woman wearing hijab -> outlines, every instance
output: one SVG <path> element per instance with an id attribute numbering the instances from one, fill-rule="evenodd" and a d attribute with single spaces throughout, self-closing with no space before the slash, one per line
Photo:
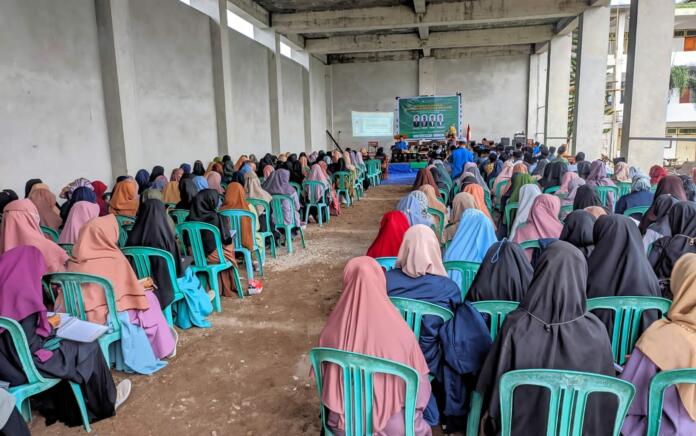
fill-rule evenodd
<path id="1" fill-rule="evenodd" d="M 270 194 L 263 189 L 257 175 L 253 172 L 250 172 L 244 175 L 245 182 L 244 189 L 245 187 L 246 198 L 259 199 L 265 201 L 270 205 L 272 198 Z M 275 229 L 266 229 L 266 221 L 265 217 L 266 211 L 262 206 L 257 206 L 256 211 L 261 232 L 271 231 L 275 233 Z M 268 222 L 272 224 L 272 220 Z"/>
<path id="2" fill-rule="evenodd" d="M 5 190 L 0 191 L 0 213 L 3 213 L 5 208 L 9 203 L 18 199 L 18 196 L 13 190 L 7 189 Z"/>
<path id="3" fill-rule="evenodd" d="M 256 218 L 256 228 L 252 228 L 252 224 L 248 218 L 243 218 L 241 221 L 242 243 L 243 247 L 249 250 L 254 258 L 255 257 L 254 246 L 254 241 L 261 248 L 264 246 L 262 237 L 256 232 L 259 228 L 259 221 L 256 208 L 249 204 L 246 200 L 244 188 L 242 185 L 236 182 L 232 182 L 228 186 L 225 192 L 224 198 L 219 210 L 241 210 L 253 213 Z"/>
<path id="4" fill-rule="evenodd" d="M 212 189 L 216 191 L 220 194 L 224 194 L 224 191 L 221 185 L 221 177 L 219 173 L 212 171 L 207 174 L 206 179 L 208 187 L 207 189 Z M 200 189 L 206 189 L 205 187 Z"/>
<path id="5" fill-rule="evenodd" d="M 466 192 L 460 192 L 453 198 L 452 205 L 451 216 L 449 225 L 446 227 L 444 233 L 445 241 L 448 242 L 452 240 L 456 234 L 461 217 L 465 210 L 470 209 L 476 209 L 477 207 L 476 201 L 472 195 Z"/>
<path id="6" fill-rule="evenodd" d="M 580 250 L 587 260 L 594 249 L 593 229 L 597 218 L 590 213 L 584 210 L 577 210 L 572 212 L 566 217 L 563 228 L 559 239 L 568 242 Z"/>
<path id="7" fill-rule="evenodd" d="M 104 195 L 108 189 L 107 185 L 102 182 L 98 180 L 94 180 L 92 184 L 96 198 L 96 200 L 100 210 L 99 215 L 100 216 L 106 215 L 108 212 L 108 202 L 104 199 Z"/>
<path id="8" fill-rule="evenodd" d="M 396 257 L 400 248 L 405 233 L 410 226 L 408 219 L 404 213 L 399 211 L 391 211 L 384 214 L 381 220 L 379 232 L 377 236 L 367 251 L 366 255 L 374 258 L 383 257 Z"/>
<path id="9" fill-rule="evenodd" d="M 42 275 L 47 271 L 40 251 L 34 247 L 24 246 L 12 249 L 0 256 L 0 315 L 18 322 L 25 335 L 31 358 L 38 371 L 45 377 L 62 379 L 79 384 L 84 397 L 90 421 L 94 422 L 114 415 L 115 409 L 123 403 L 130 392 L 130 380 L 121 381 L 118 391 L 97 342 L 83 343 L 62 339 L 56 348 L 47 349 L 43 346 L 52 334 L 53 327 L 48 321 L 47 310 L 43 303 Z M 82 418 L 76 402 L 70 399 L 73 395 L 68 383 L 62 383 L 43 394 L 41 401 L 37 402 L 39 410 L 48 419 L 57 419 L 71 426 L 81 425 Z M 0 378 L 11 386 L 21 385 L 27 383 L 25 371 L 9 334 L 0 334 Z"/>
<path id="10" fill-rule="evenodd" d="M 587 261 L 588 267 L 587 298 L 618 296 L 662 296 L 658 280 L 645 255 L 639 231 L 631 219 L 621 215 L 609 215 L 598 218 L 593 229 L 594 250 Z M 613 313 L 603 310 L 597 310 L 596 314 L 606 326 L 609 337 L 613 335 Z M 657 317 L 657 313 L 652 311 L 643 313 L 641 330 L 647 328 Z"/>
<path id="11" fill-rule="evenodd" d="M 618 183 L 623 182 L 630 182 L 631 178 L 629 174 L 629 166 L 624 162 L 618 162 L 614 168 L 613 180 Z"/>
<path id="12" fill-rule="evenodd" d="M 34 179 L 30 179 L 26 182 L 25 187 L 25 194 L 24 198 L 28 198 L 29 194 L 30 194 L 33 187 L 35 185 L 43 183 L 42 179 L 35 178 Z"/>
<path id="13" fill-rule="evenodd" d="M 422 192 L 426 195 L 428 202 L 428 207 L 440 211 L 443 215 L 444 219 L 444 223 L 439 222 L 440 218 L 436 216 L 433 216 L 433 221 L 437 229 L 441 224 L 443 229 L 448 223 L 448 212 L 446 206 L 438 200 L 439 196 L 431 185 L 426 184 L 419 187 L 418 190 Z"/>
<path id="14" fill-rule="evenodd" d="M 650 168 L 649 172 L 650 182 L 653 186 L 657 184 L 664 178 L 668 175 L 667 170 L 663 167 L 659 165 L 655 165 Z"/>
<path id="15" fill-rule="evenodd" d="M 428 377 L 429 369 L 417 340 L 387 296 L 385 276 L 380 266 L 373 258 L 359 257 L 350 260 L 345 267 L 343 277 L 343 289 L 340 299 L 330 315 L 319 337 L 318 345 L 387 359 L 406 365 L 416 370 L 420 377 L 418 388 L 414 426 L 416 435 L 421 436 L 431 435 L 431 429 L 422 416 L 430 398 L 431 390 Z M 387 436 L 404 435 L 404 394 L 403 383 L 393 376 L 374 378 L 373 421 L 374 433 Z M 331 430 L 335 433 L 344 431 L 343 377 L 340 369 L 334 365 L 324 365 L 322 403 L 328 410 L 327 422 Z"/>
<path id="16" fill-rule="evenodd" d="M 579 189 L 586 184 L 585 179 L 579 177 L 575 177 L 570 180 L 567 188 L 568 190 L 566 194 L 558 191 L 554 194 L 561 198 L 561 206 L 573 206 L 576 197 Z M 574 174 L 572 173 L 566 173 L 569 174 Z"/>
<path id="17" fill-rule="evenodd" d="M 696 185 L 693 181 L 691 177 L 687 175 L 679 175 L 678 177 L 682 180 L 683 186 L 685 193 L 687 201 L 694 201 L 696 197 Z"/>
<path id="18" fill-rule="evenodd" d="M 39 249 L 43 256 L 48 273 L 63 272 L 69 255 L 58 245 L 44 236 L 40 228 L 38 211 L 35 205 L 28 199 L 13 201 L 5 207 L 1 224 L 2 228 L 0 235 L 0 254 L 19 246 L 30 245 Z"/>
<path id="19" fill-rule="evenodd" d="M 611 376 L 615 375 L 611 345 L 604 326 L 595 316 L 587 312 L 585 291 L 587 274 L 586 262 L 581 252 L 567 242 L 559 241 L 552 244 L 542 253 L 527 292 L 518 308 L 508 314 L 481 371 L 476 389 L 483 397 L 482 415 L 484 419 L 485 434 L 497 434 L 501 429 L 500 418 L 499 385 L 501 376 L 508 371 L 532 368 L 581 371 Z M 549 405 L 548 389 L 527 386 L 515 390 L 512 423 L 512 434 L 545 435 Z M 616 398 L 610 395 L 594 394 L 588 400 L 585 410 L 583 433 L 595 435 L 608 433 L 613 426 Z"/>
<path id="20" fill-rule="evenodd" d="M 183 174 L 183 170 L 179 168 L 173 170 L 170 177 L 170 181 L 165 185 L 163 192 L 163 201 L 166 203 L 173 203 L 175 204 L 181 201 L 181 197 L 179 188 L 179 184 L 182 178 Z"/>
<path id="21" fill-rule="evenodd" d="M 56 196 L 51 192 L 46 184 L 40 183 L 32 186 L 28 198 L 37 208 L 40 218 L 40 225 L 51 228 L 52 229 L 58 231 L 63 221 L 60 216 L 60 211 L 56 206 Z"/>
<path id="22" fill-rule="evenodd" d="M 413 191 L 406 196 L 402 197 L 397 205 L 396 210 L 403 212 L 407 217 L 411 225 L 424 224 L 428 226 L 432 225 L 432 218 L 427 209 L 428 206 L 427 199 L 423 193 L 419 191 Z"/>
<path id="23" fill-rule="evenodd" d="M 456 233 L 447 249 L 444 258 L 445 261 L 464 261 L 480 263 L 483 259 L 489 247 L 497 241 L 493 225 L 489 218 L 480 211 L 475 209 L 466 209 L 461 217 L 459 225 Z M 450 278 L 457 283 L 461 283 L 461 274 L 457 271 L 450 272 Z"/>
<path id="24" fill-rule="evenodd" d="M 194 199 L 199 190 L 198 189 L 192 178 L 182 178 L 179 183 L 180 201 L 176 205 L 176 209 L 190 210 Z"/>
<path id="25" fill-rule="evenodd" d="M 75 244 L 78 238 L 79 232 L 85 223 L 99 216 L 99 205 L 86 201 L 79 201 L 73 205 L 60 235 L 58 242 L 61 244 Z"/>
<path id="26" fill-rule="evenodd" d="M 634 177 L 631 187 L 631 192 L 619 198 L 614 210 L 614 214 L 623 214 L 628 209 L 635 207 L 651 206 L 654 196 L 651 190 L 650 182 L 648 177 L 640 175 Z M 631 216 L 635 219 L 639 220 L 643 217 L 640 215 Z"/>
<path id="27" fill-rule="evenodd" d="M 590 172 L 591 163 L 585 160 L 585 153 L 579 152 L 576 156 L 575 160 L 577 173 L 582 179 L 586 179 Z"/>
<path id="28" fill-rule="evenodd" d="M 479 210 L 491 220 L 491 223 L 493 223 L 493 219 L 491 215 L 487 205 L 485 201 L 484 192 L 479 184 L 470 184 L 463 187 L 462 192 L 470 194 L 473 197 L 476 204 L 476 208 Z"/>
<path id="29" fill-rule="evenodd" d="M 228 220 L 217 213 L 217 207 L 219 198 L 219 194 L 215 191 L 211 189 L 205 189 L 197 193 L 191 206 L 190 213 L 186 219 L 187 222 L 202 222 L 216 226 L 219 230 L 222 244 L 224 260 L 220 260 L 215 239 L 211 232 L 202 232 L 202 242 L 204 253 L 209 262 L 216 264 L 226 261 L 232 262 L 236 271 L 237 265 L 235 258 L 234 244 L 232 239 Z M 233 270 L 229 269 L 218 273 L 220 291 L 222 296 L 233 296 L 237 293 Z"/>
<path id="30" fill-rule="evenodd" d="M 622 428 L 622 434 L 628 436 L 646 435 L 648 415 L 648 398 L 651 381 L 658 372 L 696 367 L 696 313 L 693 309 L 696 305 L 696 254 L 686 254 L 677 262 L 671 275 L 671 280 L 674 297 L 666 317 L 656 321 L 642 334 L 625 366 L 620 378 L 630 382 L 636 387 L 636 395 L 630 407 Z M 666 388 L 664 395 L 660 434 L 669 435 L 681 435 L 696 434 L 696 392 L 693 384 L 680 384 Z"/>
<path id="31" fill-rule="evenodd" d="M 149 183 L 153 183 L 158 177 L 163 176 L 164 176 L 164 169 L 163 167 L 158 165 L 153 167 L 149 178 Z"/>
<path id="32" fill-rule="evenodd" d="M 61 218 L 64 222 L 67 218 L 74 204 L 81 201 L 85 201 L 96 204 L 98 200 L 95 192 L 91 188 L 87 187 L 77 187 L 71 194 L 69 199 L 62 205 L 60 210 Z"/>
<path id="33" fill-rule="evenodd" d="M 546 189 L 550 187 L 556 186 L 560 186 L 562 182 L 563 177 L 568 170 L 566 162 L 560 161 L 554 161 L 545 166 L 543 177 L 540 182 L 542 189 Z"/>
<path id="34" fill-rule="evenodd" d="M 149 187 L 150 181 L 150 175 L 148 171 L 144 169 L 141 169 L 136 173 L 135 180 L 138 186 L 138 195 L 140 195 L 143 191 Z"/>
<path id="35" fill-rule="evenodd" d="M 426 168 L 423 168 L 418 171 L 412 189 L 416 190 L 417 189 L 424 185 L 429 185 L 436 191 L 434 192 L 439 192 L 439 188 L 432 175 Z"/>
<path id="36" fill-rule="evenodd" d="M 564 174 L 560 187 L 556 192 L 556 195 L 567 195 L 570 191 L 570 185 L 572 181 L 579 178 L 578 174 L 574 172 L 569 171 Z"/>
<path id="37" fill-rule="evenodd" d="M 137 184 L 131 178 L 117 183 L 114 189 L 110 200 L 109 213 L 116 215 L 129 216 L 135 216 L 139 205 L 139 201 L 137 189 Z"/>
<path id="38" fill-rule="evenodd" d="M 521 301 L 526 293 L 533 274 L 533 268 L 526 257 L 523 249 L 517 244 L 513 243 L 507 239 L 492 244 L 482 261 L 474 280 L 471 285 L 466 297 L 467 301 L 485 301 L 490 300 Z"/>
<path id="39" fill-rule="evenodd" d="M 558 197 L 548 194 L 542 194 L 537 196 L 534 200 L 527 219 L 526 224 L 517 230 L 512 240 L 518 244 L 527 241 L 554 238 L 558 238 L 562 231 L 563 225 L 557 218 L 560 211 L 560 201 Z"/>
<path id="40" fill-rule="evenodd" d="M 193 176 L 203 176 L 206 172 L 204 167 L 202 161 L 198 160 L 195 160 L 192 172 Z"/>
<path id="41" fill-rule="evenodd" d="M 522 228 L 527 222 L 531 210 L 535 200 L 538 196 L 542 195 L 540 187 L 536 184 L 529 184 L 521 187 L 519 195 L 519 206 L 516 212 L 514 220 L 511 229 L 509 239 L 513 240 L 520 228 Z"/>
<path id="42" fill-rule="evenodd" d="M 278 169 L 272 173 L 264 182 L 263 189 L 272 195 L 287 195 L 291 197 L 292 205 L 286 200 L 282 201 L 283 216 L 285 225 L 290 225 L 294 223 L 300 225 L 301 221 L 299 213 L 301 206 L 296 190 L 290 184 L 290 172 L 285 169 Z M 293 210 L 292 206 L 294 206 L 294 217 L 292 213 Z"/>
<path id="43" fill-rule="evenodd" d="M 482 176 L 478 167 L 476 163 L 472 162 L 467 162 L 464 167 L 464 172 L 470 174 L 474 176 L 478 184 L 482 187 L 484 191 L 489 193 L 490 196 L 490 191 L 488 185 Z M 444 165 L 443 168 L 444 170 Z"/>
<path id="44" fill-rule="evenodd" d="M 607 175 L 607 169 L 605 163 L 600 160 L 596 160 L 591 165 L 591 169 L 590 173 L 586 179 L 587 185 L 592 187 L 601 186 L 616 186 L 612 180 Z M 607 194 L 607 199 L 606 208 L 611 211 L 615 203 L 618 199 L 614 199 L 614 193 L 610 191 Z"/>
<path id="45" fill-rule="evenodd" d="M 317 200 L 320 199 L 323 194 L 325 194 L 325 202 L 329 205 L 329 209 L 334 208 L 337 206 L 340 208 L 340 204 L 336 195 L 327 176 L 324 172 L 319 164 L 313 164 L 310 171 L 306 176 L 306 181 L 310 181 L 319 182 L 322 186 L 313 188 L 305 187 L 304 194 L 308 200 L 310 197 L 310 189 L 314 189 L 313 195 Z M 310 213 L 317 223 L 318 221 L 318 212 L 316 208 L 311 208 Z M 325 217 L 323 219 L 325 220 L 329 217 Z"/>
<path id="46" fill-rule="evenodd" d="M 583 185 L 578 187 L 574 196 L 573 203 L 573 210 L 585 209 L 589 207 L 596 206 L 602 207 L 602 203 L 600 198 L 596 191 L 593 187 L 587 185 Z"/>
<path id="47" fill-rule="evenodd" d="M 509 187 L 510 182 L 513 172 L 513 164 L 511 160 L 507 160 L 502 166 L 500 173 L 496 177 L 493 185 L 492 194 L 494 196 L 499 195 L 503 196 Z M 505 187 L 501 187 L 499 193 L 498 187 L 500 184 L 506 182 L 508 183 Z"/>
<path id="48" fill-rule="evenodd" d="M 200 191 L 207 189 L 211 189 L 213 188 L 209 188 L 208 182 L 206 178 L 203 176 L 196 176 L 193 178 L 194 186 L 195 184 L 197 190 Z M 217 189 L 214 190 L 217 192 Z"/>
<path id="49" fill-rule="evenodd" d="M 668 211 L 658 210 L 656 202 L 662 195 L 668 194 L 675 198 L 678 201 L 686 201 L 686 195 L 683 188 L 683 184 L 678 176 L 666 176 L 661 179 L 657 185 L 652 205 L 642 218 L 639 227 L 642 234 L 646 234 L 648 227 L 659 219 L 661 211 L 663 216 Z"/>
<path id="50" fill-rule="evenodd" d="M 335 189 L 331 183 L 331 178 L 328 172 L 328 164 L 323 161 L 319 161 L 317 165 L 321 168 L 325 180 L 329 182 L 330 196 L 329 211 L 332 216 L 339 216 L 341 213 L 341 205 L 338 194 L 337 194 Z"/>

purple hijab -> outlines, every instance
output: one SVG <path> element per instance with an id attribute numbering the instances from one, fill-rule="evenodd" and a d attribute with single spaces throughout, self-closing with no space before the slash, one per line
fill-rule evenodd
<path id="1" fill-rule="evenodd" d="M 300 225 L 299 211 L 301 206 L 295 189 L 289 184 L 290 173 L 287 169 L 281 168 L 272 172 L 264 182 L 263 189 L 272 195 L 290 195 L 293 199 L 295 210 L 295 222 Z M 282 204 L 285 224 L 292 224 L 291 207 L 286 200 Z"/>
<path id="2" fill-rule="evenodd" d="M 600 160 L 595 160 L 591 165 L 589 174 L 586 179 L 587 185 L 592 186 L 615 186 L 612 180 L 607 177 L 607 170 L 606 166 L 604 162 Z"/>
<path id="3" fill-rule="evenodd" d="M 38 313 L 38 324 L 35 331 L 39 336 L 47 337 L 52 330 L 47 318 L 47 310 L 43 303 L 42 285 L 41 280 L 43 274 L 47 271 L 43 256 L 40 250 L 32 246 L 19 246 L 5 252 L 0 257 L 0 315 L 14 320 L 18 322 L 33 314 Z"/>

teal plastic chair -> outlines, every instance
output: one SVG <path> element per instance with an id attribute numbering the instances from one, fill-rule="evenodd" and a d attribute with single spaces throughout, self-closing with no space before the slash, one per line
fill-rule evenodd
<path id="1" fill-rule="evenodd" d="M 346 206 L 350 207 L 352 203 L 348 187 L 350 183 L 351 173 L 347 171 L 338 171 L 332 174 L 332 179 L 336 185 L 336 192 L 340 199 L 340 195 L 343 194 L 346 201 Z"/>
<path id="2" fill-rule="evenodd" d="M 573 212 L 573 206 L 572 204 L 568 204 L 566 205 L 562 205 L 560 210 L 559 213 L 559 220 L 561 216 L 566 216 L 572 212 Z"/>
<path id="3" fill-rule="evenodd" d="M 176 204 L 178 203 L 166 202 L 165 205 L 165 207 L 167 210 L 171 210 L 176 208 Z"/>
<path id="4" fill-rule="evenodd" d="M 484 191 L 484 199 L 489 212 L 491 215 L 492 216 L 494 211 L 493 204 L 491 199 L 490 192 L 486 191 Z"/>
<path id="5" fill-rule="evenodd" d="M 527 240 L 529 241 L 524 241 L 520 243 L 519 244 L 522 249 L 539 249 L 541 248 L 539 240 Z"/>
<path id="6" fill-rule="evenodd" d="M 221 312 L 220 291 L 218 273 L 232 268 L 235 285 L 239 298 L 243 299 L 244 295 L 237 269 L 232 262 L 225 259 L 219 229 L 215 226 L 210 224 L 199 222 L 186 222 L 176 226 L 176 231 L 181 241 L 186 241 L 188 235 L 188 240 L 194 260 L 194 265 L 191 266 L 194 273 L 201 276 L 204 288 L 209 282 L 209 288 L 214 291 L 213 307 L 215 311 Z M 202 233 L 206 231 L 213 234 L 220 263 L 216 264 L 210 264 L 204 251 L 202 239 Z"/>
<path id="7" fill-rule="evenodd" d="M 659 429 L 661 424 L 664 394 L 665 390 L 670 386 L 677 384 L 696 384 L 696 368 L 681 369 L 662 371 L 656 374 L 650 383 L 648 401 L 648 417 L 647 436 L 659 436 Z"/>
<path id="8" fill-rule="evenodd" d="M 628 216 L 635 215 L 633 214 L 638 214 L 643 215 L 649 210 L 650 206 L 639 206 L 635 207 L 629 208 L 624 211 L 623 215 Z"/>
<path id="9" fill-rule="evenodd" d="M 172 209 L 168 211 L 168 213 L 176 225 L 183 223 L 189 215 L 190 211 L 185 209 Z"/>
<path id="10" fill-rule="evenodd" d="M 431 303 L 414 299 L 395 297 L 391 297 L 390 300 L 399 311 L 409 327 L 414 333 L 415 336 L 419 341 L 423 316 L 428 315 L 436 316 L 440 317 L 443 321 L 447 321 L 453 318 L 453 313 L 449 310 L 438 305 Z"/>
<path id="11" fill-rule="evenodd" d="M 295 205 L 291 196 L 287 195 L 273 195 L 271 205 L 276 229 L 283 230 L 285 233 L 288 255 L 293 253 L 292 229 L 298 229 L 301 239 L 302 248 L 306 248 L 305 241 L 304 232 L 300 224 L 296 222 L 295 211 Z M 283 202 L 290 205 L 290 213 L 293 218 L 293 223 L 289 224 L 285 224 L 283 210 Z"/>
<path id="12" fill-rule="evenodd" d="M 131 216 L 119 215 L 115 215 L 119 225 L 119 236 L 118 243 L 119 247 L 124 247 L 127 241 L 128 236 L 128 232 L 132 229 L 134 224 L 135 224 L 136 218 Z"/>
<path id="13" fill-rule="evenodd" d="M 72 257 L 72 253 L 74 246 L 73 244 L 63 243 L 59 243 L 58 245 L 65 250 L 68 255 Z"/>
<path id="14" fill-rule="evenodd" d="M 40 226 L 40 228 L 43 234 L 49 239 L 56 243 L 58 243 L 59 237 L 59 233 L 55 230 L 49 227 L 44 226 Z"/>
<path id="15" fill-rule="evenodd" d="M 258 231 L 262 238 L 264 242 L 264 247 L 270 247 L 271 255 L 274 258 L 276 258 L 276 248 L 275 239 L 273 234 L 271 230 L 270 220 L 271 212 L 271 208 L 268 202 L 260 199 L 251 198 L 247 198 L 247 202 L 257 208 L 261 207 L 263 210 L 264 220 L 266 231 Z"/>
<path id="16" fill-rule="evenodd" d="M 587 299 L 587 311 L 602 310 L 609 310 L 613 312 L 614 316 L 613 331 L 611 335 L 612 350 L 615 362 L 619 365 L 623 366 L 627 360 L 626 355 L 631 353 L 638 338 L 643 312 L 647 310 L 658 310 L 663 317 L 669 309 L 672 301 L 658 297 L 645 297 L 637 296 L 633 297 L 616 296 L 612 297 L 604 297 Z"/>
<path id="17" fill-rule="evenodd" d="M 513 223 L 511 218 L 512 214 L 512 211 L 518 209 L 519 207 L 519 202 L 508 202 L 506 205 L 504 213 L 504 221 L 507 226 L 508 231 L 508 235 L 511 231 L 512 225 Z"/>
<path id="18" fill-rule="evenodd" d="M 615 395 L 618 400 L 618 407 L 616 412 L 612 434 L 618 436 L 626 414 L 635 394 L 635 387 L 630 383 L 614 377 L 584 372 L 543 369 L 514 370 L 503 374 L 500 380 L 501 435 L 508 436 L 512 434 L 513 398 L 515 389 L 520 386 L 537 386 L 547 388 L 550 392 L 550 397 L 547 427 L 547 436 L 555 435 L 564 436 L 581 436 L 587 399 L 592 393 L 606 393 Z"/>
<path id="19" fill-rule="evenodd" d="M 381 161 L 375 159 L 366 161 L 367 169 L 367 176 L 373 186 L 378 186 L 381 182 L 380 178 L 381 172 Z"/>
<path id="20" fill-rule="evenodd" d="M 183 299 L 184 295 L 181 291 L 178 286 L 175 261 L 170 252 L 152 247 L 132 246 L 134 247 L 125 247 L 121 250 L 125 256 L 130 259 L 137 277 L 141 279 L 152 276 L 151 266 L 153 257 L 163 259 L 167 266 L 169 277 L 173 287 L 173 299 L 172 303 L 162 310 L 169 326 L 173 328 L 174 320 L 171 308 L 172 304 Z"/>
<path id="21" fill-rule="evenodd" d="M 553 194 L 560 189 L 560 186 L 558 185 L 554 186 L 551 186 L 544 189 L 543 192 L 545 194 Z"/>
<path id="22" fill-rule="evenodd" d="M 289 182 L 289 183 L 295 190 L 299 199 L 303 198 L 302 197 L 302 190 L 301 185 L 295 182 Z"/>
<path id="23" fill-rule="evenodd" d="M 5 330 L 4 334 L 10 334 L 13 344 L 22 366 L 22 369 L 27 379 L 27 383 L 20 385 L 9 387 L 9 393 L 15 397 L 16 402 L 16 406 L 25 421 L 31 421 L 32 417 L 30 402 L 30 398 L 51 388 L 61 382 L 61 379 L 44 377 L 37 369 L 34 363 L 24 331 L 18 322 L 9 318 L 4 317 L 0 317 L 0 328 Z M 80 413 L 85 431 L 90 432 L 91 430 L 86 406 L 80 385 L 73 382 L 69 382 L 70 387 L 76 400 Z"/>
<path id="24" fill-rule="evenodd" d="M 380 265 L 383 268 L 387 271 L 389 271 L 395 268 L 396 264 L 397 257 L 379 257 L 375 259 Z"/>
<path id="25" fill-rule="evenodd" d="M 500 210 L 502 195 L 501 196 L 502 189 L 510 183 L 510 181 L 508 180 L 504 180 L 496 186 L 495 195 L 495 203 L 496 209 Z"/>
<path id="26" fill-rule="evenodd" d="M 519 302 L 513 301 L 491 300 L 486 301 L 481 301 L 473 302 L 472 305 L 480 312 L 489 315 L 489 324 L 490 322 L 489 330 L 493 341 L 495 341 L 497 335 L 500 330 L 507 315 L 519 306 Z"/>
<path id="27" fill-rule="evenodd" d="M 256 234 L 257 223 L 255 214 L 247 210 L 226 210 L 218 212 L 229 219 L 231 229 L 235 230 L 234 241 L 235 252 L 239 252 L 243 254 L 247 275 L 247 280 L 252 280 L 254 276 L 253 267 L 252 254 L 250 250 L 242 245 L 242 220 L 246 219 L 250 220 L 253 233 L 253 249 L 259 262 L 260 273 L 263 277 L 264 251 L 257 245 Z"/>
<path id="28" fill-rule="evenodd" d="M 619 189 L 619 198 L 630 193 L 632 184 L 631 182 L 618 182 L 616 184 Z"/>
<path id="29" fill-rule="evenodd" d="M 67 313 L 82 320 L 87 320 L 82 291 L 82 285 L 97 285 L 103 289 L 107 306 L 107 325 L 110 329 L 98 339 L 99 344 L 107 364 L 111 365 L 110 354 L 110 347 L 118 345 L 121 339 L 121 325 L 118 319 L 115 295 L 111 282 L 106 278 L 90 274 L 70 272 L 62 272 L 44 275 L 42 279 L 44 289 L 53 297 L 52 285 L 60 286 L 64 304 L 63 310 Z"/>
<path id="30" fill-rule="evenodd" d="M 438 197 L 438 201 L 439 200 L 446 206 L 449 202 L 449 190 L 444 188 L 439 188 L 440 197 Z"/>
<path id="31" fill-rule="evenodd" d="M 445 219 L 445 214 L 439 210 L 434 208 L 427 208 L 428 213 L 434 217 L 438 217 L 438 222 L 432 224 L 432 227 L 438 237 L 438 241 L 442 241 L 444 237 Z"/>
<path id="32" fill-rule="evenodd" d="M 327 200 L 327 192 L 324 185 L 322 182 L 316 181 L 304 181 L 302 185 L 305 195 L 307 201 L 305 207 L 305 222 L 309 224 L 309 215 L 312 208 L 317 209 L 318 221 L 319 227 L 323 227 L 323 216 L 326 215 L 327 219 L 327 223 L 330 223 L 330 217 L 329 206 Z M 322 195 L 317 195 L 318 190 Z"/>
<path id="33" fill-rule="evenodd" d="M 354 177 L 353 184 L 355 196 L 355 200 L 360 200 L 364 195 L 363 184 L 364 178 L 359 167 L 356 167 L 356 177 Z"/>
<path id="34" fill-rule="evenodd" d="M 445 270 L 448 272 L 456 271 L 460 273 L 460 283 L 459 283 L 461 294 L 461 300 L 464 302 L 469 289 L 475 278 L 481 263 L 464 261 L 448 261 L 444 263 Z"/>
<path id="35" fill-rule="evenodd" d="M 390 375 L 402 379 L 405 387 L 404 404 L 405 430 L 405 436 L 415 436 L 414 425 L 415 411 L 419 380 L 419 375 L 414 369 L 405 365 L 386 359 L 329 348 L 315 348 L 310 351 L 309 356 L 315 375 L 318 395 L 321 402 L 323 387 L 323 371 L 330 364 L 338 366 L 342 371 L 345 436 L 360 436 L 373 434 L 373 403 L 374 399 L 373 382 L 375 373 Z M 321 404 L 321 419 L 324 432 L 327 436 L 333 435 L 327 423 L 326 408 Z"/>
<path id="36" fill-rule="evenodd" d="M 611 192 L 613 193 L 613 200 L 614 198 L 613 204 L 615 205 L 619 198 L 619 188 L 615 186 L 594 186 L 595 189 L 598 195 L 603 206 L 607 207 L 608 201 L 608 193 Z"/>

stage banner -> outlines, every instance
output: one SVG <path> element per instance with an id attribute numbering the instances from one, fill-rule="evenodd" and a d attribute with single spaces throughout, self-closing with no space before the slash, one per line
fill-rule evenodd
<path id="1" fill-rule="evenodd" d="M 461 95 L 453 96 L 434 96 L 420 97 L 398 98 L 398 118 L 397 123 L 399 134 L 404 135 L 409 139 L 444 139 L 450 126 L 454 126 L 461 133 Z"/>

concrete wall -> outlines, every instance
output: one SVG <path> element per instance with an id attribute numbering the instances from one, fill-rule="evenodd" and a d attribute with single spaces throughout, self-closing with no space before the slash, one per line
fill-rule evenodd
<path id="1" fill-rule="evenodd" d="M 290 152 L 299 153 L 305 150 L 304 119 L 304 110 L 302 80 L 302 66 L 294 61 L 283 56 L 281 62 L 282 78 L 283 106 L 282 110 L 280 130 L 281 152 Z"/>
<path id="2" fill-rule="evenodd" d="M 268 63 L 267 48 L 255 41 L 234 31 L 230 31 L 230 43 L 233 105 L 242 109 L 233 112 L 233 118 L 234 122 L 232 134 L 234 138 L 234 158 L 241 154 L 255 153 L 258 158 L 271 151 L 270 116 L 268 80 Z"/>
<path id="3" fill-rule="evenodd" d="M 311 111 L 312 135 L 312 150 L 319 150 L 327 148 L 327 136 L 325 132 L 327 128 L 326 95 L 326 76 L 328 67 L 320 61 L 312 56 L 310 56 L 310 62 L 309 66 Z"/>
<path id="4" fill-rule="evenodd" d="M 28 178 L 40 177 L 56 191 L 78 175 L 90 178 L 100 178 L 106 182 L 111 179 L 111 172 L 101 79 L 94 5 L 93 0 L 74 0 L 67 2 L 57 2 L 53 0 L 3 0 L 0 6 L 0 148 L 0 189 L 15 189 L 22 197 L 24 184 Z"/>
<path id="5" fill-rule="evenodd" d="M 157 163 L 168 169 L 196 159 L 209 159 L 217 154 L 217 144 L 209 21 L 208 17 L 178 1 L 162 0 L 130 1 L 130 19 L 132 48 L 135 68 L 138 118 L 142 141 L 142 152 L 136 156 L 128 156 L 129 168 L 150 168 Z"/>

